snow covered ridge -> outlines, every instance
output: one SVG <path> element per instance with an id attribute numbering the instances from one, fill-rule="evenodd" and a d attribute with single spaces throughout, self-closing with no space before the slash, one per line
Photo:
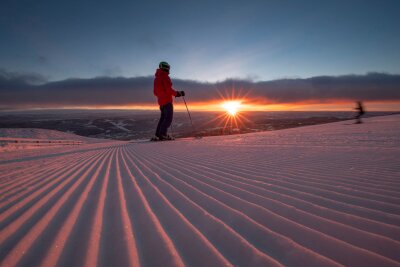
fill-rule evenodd
<path id="1" fill-rule="evenodd" d="M 103 142 L 108 142 L 107 140 L 91 138 L 84 137 L 69 133 L 53 130 L 42 129 L 26 128 L 0 128 L 0 151 L 9 151 L 25 149 L 42 148 L 50 146 L 66 146 L 87 144 Z"/>
<path id="2" fill-rule="evenodd" d="M 341 122 L 276 131 L 232 136 L 222 136 L 199 139 L 184 139 L 170 142 L 142 143 L 111 142 L 64 148 L 46 155 L 46 149 L 41 149 L 37 156 L 21 154 L 17 161 L 0 160 L 0 266 L 400 266 L 400 115 L 365 119 L 365 124 L 355 125 Z"/>
<path id="3" fill-rule="evenodd" d="M 20 139 L 22 138 L 40 140 L 54 140 L 87 141 L 91 138 L 87 138 L 73 134 L 63 132 L 54 130 L 41 129 L 29 128 L 0 128 L 0 138 L 13 138 Z"/>

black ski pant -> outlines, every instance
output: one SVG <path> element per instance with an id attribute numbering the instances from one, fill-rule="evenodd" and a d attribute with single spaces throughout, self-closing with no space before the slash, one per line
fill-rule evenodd
<path id="1" fill-rule="evenodd" d="M 160 106 L 161 114 L 157 127 L 156 134 L 156 136 L 160 138 L 160 137 L 168 135 L 167 134 L 168 128 L 170 127 L 173 119 L 173 107 L 172 103 L 167 103 L 167 104 Z"/>

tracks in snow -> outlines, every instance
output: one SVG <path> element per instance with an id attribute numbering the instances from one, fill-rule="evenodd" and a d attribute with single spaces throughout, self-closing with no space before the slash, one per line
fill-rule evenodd
<path id="1" fill-rule="evenodd" d="M 400 266 L 400 186 L 398 166 L 394 163 L 397 154 L 375 151 L 377 157 L 382 156 L 382 162 L 373 162 L 365 153 L 366 148 L 348 149 L 346 157 L 338 156 L 336 150 L 325 151 L 323 147 L 305 147 L 301 150 L 275 147 L 251 147 L 251 154 L 243 145 L 232 151 L 232 145 L 214 147 L 212 141 L 203 140 L 196 143 L 184 142 L 116 145 L 33 160 L 14 162 L 1 166 L 0 183 L 0 252 L 1 266 L 300 266 Z"/>

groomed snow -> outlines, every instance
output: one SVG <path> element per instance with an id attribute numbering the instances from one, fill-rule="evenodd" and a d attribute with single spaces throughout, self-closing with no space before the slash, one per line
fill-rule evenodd
<path id="1" fill-rule="evenodd" d="M 91 138 L 87 138 L 73 134 L 54 130 L 39 129 L 33 128 L 0 128 L 0 138 L 22 138 L 37 139 L 60 140 L 80 140 L 84 141 L 91 140 Z"/>
<path id="2" fill-rule="evenodd" d="M 0 266 L 351 266 L 400 266 L 400 115 L 365 119 L 365 124 L 356 125 L 344 122 L 243 135 L 213 137 L 200 139 L 185 139 L 168 142 L 139 142 L 135 143 L 117 142 L 86 144 L 74 147 L 36 150 L 28 152 L 3 152 L 0 158 Z"/>
<path id="3" fill-rule="evenodd" d="M 38 153 L 29 150 L 37 149 L 41 150 L 39 154 L 50 154 L 56 151 L 62 151 L 66 152 L 68 150 L 67 146 L 79 146 L 83 144 L 89 144 L 110 142 L 110 140 L 91 138 L 81 136 L 74 134 L 53 130 L 30 128 L 0 128 L 0 160 L 7 158 L 8 159 L 23 157 L 31 153 L 34 155 L 38 155 Z M 9 152 L 7 153 L 1 153 L 3 152 Z"/>

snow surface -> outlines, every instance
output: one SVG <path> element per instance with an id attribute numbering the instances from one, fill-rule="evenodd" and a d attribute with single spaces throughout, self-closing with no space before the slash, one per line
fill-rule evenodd
<path id="1" fill-rule="evenodd" d="M 400 266 L 400 115 L 365 119 L 365 124 L 355 125 L 344 122 L 252 134 L 191 139 L 155 143 L 147 142 L 109 142 L 54 149 L 45 148 L 28 152 L 3 152 L 0 161 L 0 266 L 343 266 Z"/>
<path id="2" fill-rule="evenodd" d="M 109 140 L 91 138 L 80 136 L 70 133 L 61 132 L 61 131 L 41 129 L 29 128 L 0 128 L 0 152 L 24 151 L 21 153 L 26 155 L 27 150 L 59 147 L 74 146 L 85 144 L 100 143 L 109 142 Z M 0 160 L 5 157 L 14 157 L 19 155 L 18 153 L 13 155 L 12 154 L 0 154 Z M 49 149 L 42 152 L 45 153 L 49 153 Z"/>
<path id="3" fill-rule="evenodd" d="M 0 138 L 23 138 L 38 139 L 61 140 L 79 140 L 84 141 L 91 140 L 91 138 L 88 138 L 69 133 L 53 130 L 40 129 L 32 128 L 0 128 Z"/>
<path id="4" fill-rule="evenodd" d="M 117 122 L 115 122 L 111 120 L 106 119 L 108 120 L 105 120 L 105 121 L 110 123 L 117 128 L 123 131 L 127 132 L 131 132 L 130 130 L 124 127 L 125 126 L 126 126 L 128 125 L 124 123 L 124 122 L 120 120 Z"/>

